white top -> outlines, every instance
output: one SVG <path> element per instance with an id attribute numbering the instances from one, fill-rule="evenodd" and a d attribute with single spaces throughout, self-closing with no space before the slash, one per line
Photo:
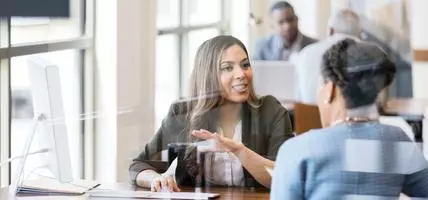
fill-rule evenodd
<path id="1" fill-rule="evenodd" d="M 211 166 L 211 174 L 204 174 L 209 179 L 210 183 L 215 185 L 234 186 L 244 186 L 244 175 L 242 166 L 239 160 L 233 153 L 227 152 L 211 152 L 206 154 L 206 166 Z M 234 135 L 233 140 L 238 142 L 242 142 L 242 121 L 239 121 L 235 127 Z M 218 134 L 223 134 L 223 131 L 219 128 Z M 206 170 L 210 170 L 207 167 Z"/>
<path id="2" fill-rule="evenodd" d="M 216 185 L 229 186 L 244 186 L 244 174 L 243 170 L 242 165 L 237 157 L 233 153 L 227 152 L 208 152 L 205 156 L 205 176 L 208 180 L 210 184 Z M 242 142 L 242 121 L 240 121 L 236 124 L 234 135 L 232 139 L 238 142 Z M 167 170 L 163 175 L 174 175 L 176 170 L 177 164 L 177 157 L 175 159 Z M 218 134 L 223 134 L 221 128 L 219 128 Z M 206 145 L 208 144 L 203 142 L 201 145 Z"/>
<path id="3" fill-rule="evenodd" d="M 332 46 L 341 40 L 346 38 L 359 39 L 343 34 L 337 33 L 323 40 L 313 44 L 309 45 L 301 50 L 293 62 L 296 66 L 297 90 L 298 101 L 308 104 L 317 104 L 317 97 L 318 89 L 322 82 L 321 76 L 321 72 L 322 58 L 324 53 Z"/>

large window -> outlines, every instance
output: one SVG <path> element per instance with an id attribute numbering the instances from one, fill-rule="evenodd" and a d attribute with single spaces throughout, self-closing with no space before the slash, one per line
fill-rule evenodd
<path id="1" fill-rule="evenodd" d="M 161 120 L 166 116 L 170 104 L 175 100 L 188 95 L 188 84 L 193 64 L 193 60 L 198 47 L 204 41 L 212 37 L 226 32 L 227 25 L 224 20 L 225 16 L 223 12 L 226 1 L 222 0 L 157 0 L 157 27 L 159 31 L 157 42 L 156 59 L 156 92 L 155 96 L 156 124 L 156 128 L 160 127 Z"/>
<path id="2" fill-rule="evenodd" d="M 59 70 L 65 118 L 60 123 L 66 123 L 72 162 L 73 174 L 77 179 L 85 176 L 84 157 L 85 153 L 84 142 L 85 134 L 83 130 L 86 122 L 80 119 L 80 114 L 86 112 L 84 101 L 84 95 L 89 86 L 85 84 L 85 73 L 91 67 L 93 40 L 92 36 L 93 28 L 94 8 L 93 0 L 70 0 L 70 18 L 59 18 L 41 17 L 37 18 L 19 17 L 8 17 L 0 18 L 0 82 L 0 103 L 1 109 L 0 122 L 0 147 L 1 151 L 0 160 L 4 160 L 10 157 L 20 156 L 34 124 L 33 117 L 34 117 L 28 70 L 32 59 L 41 59 L 51 64 L 58 66 Z M 15 170 L 16 162 L 8 166 L 2 166 L 0 176 L 1 186 L 9 185 Z M 38 168 L 40 164 L 30 159 L 26 164 L 26 169 L 33 169 Z M 37 140 L 34 140 L 33 149 L 37 150 Z"/>

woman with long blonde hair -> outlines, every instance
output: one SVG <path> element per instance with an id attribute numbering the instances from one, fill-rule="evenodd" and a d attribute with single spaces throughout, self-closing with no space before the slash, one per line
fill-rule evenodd
<path id="1" fill-rule="evenodd" d="M 211 173 L 207 181 L 212 185 L 235 186 L 261 186 L 270 187 L 271 178 L 264 167 L 273 167 L 275 157 L 279 147 L 284 141 L 292 137 L 292 130 L 288 112 L 273 96 L 256 97 L 252 82 L 253 76 L 247 50 L 241 41 L 231 36 L 218 36 L 204 42 L 199 48 L 196 55 L 190 83 L 190 98 L 173 104 L 157 133 L 131 165 L 129 169 L 132 183 L 138 186 L 150 188 L 154 191 L 161 191 L 166 188 L 170 191 L 180 191 L 178 185 L 194 185 L 197 173 L 195 148 L 188 148 L 183 155 L 179 155 L 174 160 L 166 173 L 160 175 L 153 166 L 149 165 L 148 161 L 158 159 L 161 151 L 167 149 L 168 144 L 177 143 L 197 143 L 205 140 L 210 141 L 213 147 L 205 157 L 210 163 Z"/>

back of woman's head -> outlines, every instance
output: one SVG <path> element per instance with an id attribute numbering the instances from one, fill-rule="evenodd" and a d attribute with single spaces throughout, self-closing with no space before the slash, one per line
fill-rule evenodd
<path id="1" fill-rule="evenodd" d="M 323 79 L 331 81 L 340 88 L 346 103 L 347 108 L 351 109 L 374 104 L 381 90 L 390 85 L 394 78 L 396 71 L 395 64 L 391 61 L 383 50 L 374 44 L 356 41 L 352 39 L 345 39 L 332 46 L 323 56 L 322 72 Z"/>

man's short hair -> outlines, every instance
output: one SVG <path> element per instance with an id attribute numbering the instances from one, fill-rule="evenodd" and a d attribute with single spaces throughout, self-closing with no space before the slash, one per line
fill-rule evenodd
<path id="1" fill-rule="evenodd" d="M 271 13 L 276 10 L 288 9 L 288 8 L 293 10 L 294 13 L 294 9 L 292 5 L 286 1 L 278 1 L 273 4 L 272 5 L 270 9 L 270 13 Z"/>
<path id="2" fill-rule="evenodd" d="M 340 10 L 331 16 L 329 22 L 328 26 L 333 29 L 335 33 L 341 33 L 357 37 L 359 37 L 359 36 L 361 32 L 361 27 L 359 17 L 357 14 L 350 10 Z"/>

